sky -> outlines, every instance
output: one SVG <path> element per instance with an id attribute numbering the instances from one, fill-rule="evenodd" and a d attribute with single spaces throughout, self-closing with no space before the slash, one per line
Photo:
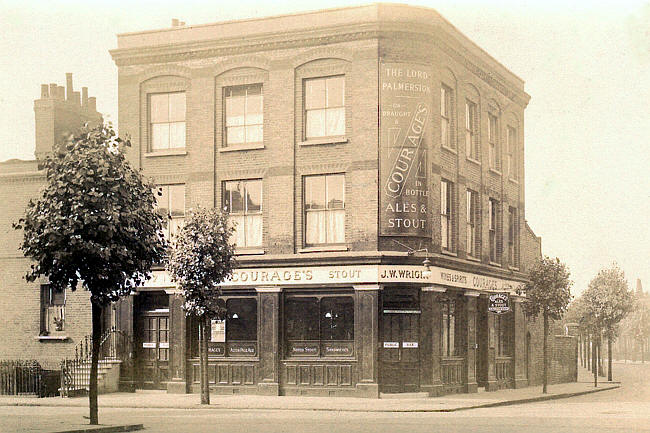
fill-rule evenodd
<path id="1" fill-rule="evenodd" d="M 650 70 L 650 1 L 632 0 L 606 1 L 507 1 L 423 0 L 398 2 L 434 8 L 463 33 L 525 81 L 525 91 L 532 96 L 525 113 L 526 220 L 542 241 L 543 253 L 566 262 L 572 274 L 574 295 L 582 292 L 599 270 L 618 262 L 633 289 L 639 277 L 650 290 Z M 0 1 L 0 162 L 11 158 L 32 159 L 34 148 L 34 123 L 33 100 L 40 97 L 40 83 L 65 84 L 65 72 L 73 72 L 75 90 L 87 85 L 90 96 L 97 96 L 97 109 L 117 125 L 117 69 L 107 50 L 116 47 L 116 33 L 171 27 L 171 18 L 178 18 L 190 25 L 370 3 L 317 0 L 263 2 L 259 0 L 217 1 L 108 1 Z"/>

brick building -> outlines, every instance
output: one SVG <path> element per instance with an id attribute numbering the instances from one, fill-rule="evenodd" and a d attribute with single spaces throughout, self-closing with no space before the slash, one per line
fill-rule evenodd
<path id="1" fill-rule="evenodd" d="M 34 101 L 35 125 L 35 159 L 30 161 L 11 160 L 0 163 L 0 201 L 2 208 L 0 215 L 0 311 L 0 359 L 37 359 L 44 368 L 57 369 L 62 358 L 74 355 L 75 347 L 90 331 L 89 293 L 83 291 L 69 292 L 62 294 L 52 293 L 44 280 L 29 284 L 24 278 L 31 263 L 19 249 L 22 239 L 22 232 L 13 229 L 11 225 L 24 215 L 28 200 L 37 198 L 45 180 L 44 172 L 39 169 L 38 161 L 51 151 L 55 142 L 60 142 L 66 135 L 87 123 L 94 125 L 102 123 L 102 117 L 96 110 L 96 99 L 89 96 L 86 86 L 79 92 L 73 90 L 72 74 L 67 74 L 66 86 L 59 86 L 54 83 L 41 85 L 41 97 Z"/>
<path id="2" fill-rule="evenodd" d="M 238 270 L 222 287 L 229 311 L 227 320 L 211 322 L 209 377 L 214 392 L 243 393 L 377 396 L 379 392 L 425 391 L 431 395 L 524 386 L 535 380 L 539 332 L 529 333 L 519 294 L 530 262 L 540 255 L 541 243 L 525 223 L 524 110 L 529 100 L 523 81 L 473 43 L 434 10 L 400 5 L 377 4 L 366 6 L 194 26 L 175 25 L 171 28 L 118 35 L 118 47 L 110 52 L 118 68 L 120 133 L 132 136 L 129 160 L 164 189 L 159 205 L 168 210 L 170 236 L 182 222 L 185 210 L 197 205 L 224 207 L 237 222 Z M 198 349 L 196 324 L 183 315 L 179 293 L 163 269 L 156 271 L 154 279 L 115 308 L 116 323 L 134 339 L 134 375 L 122 379 L 137 387 L 161 387 L 175 393 L 198 389 Z M 489 312 L 490 296 L 501 292 L 511 311 L 502 315 Z"/>

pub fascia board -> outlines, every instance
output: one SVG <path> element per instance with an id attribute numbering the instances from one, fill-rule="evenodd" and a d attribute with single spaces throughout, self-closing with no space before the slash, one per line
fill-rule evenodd
<path id="1" fill-rule="evenodd" d="M 256 268 L 235 269 L 233 276 L 222 284 L 223 288 L 267 286 L 271 285 L 294 286 L 317 285 L 413 283 L 417 284 L 436 285 L 489 292 L 506 292 L 514 294 L 525 286 L 522 282 L 491 277 L 443 268 L 434 266 L 430 268 L 431 274 L 427 279 L 424 275 L 422 266 L 408 265 L 358 265 L 356 266 L 323 266 L 301 267 Z M 166 271 L 154 271 L 152 279 L 148 281 L 144 287 L 148 288 L 157 287 L 164 288 L 177 287 Z"/>

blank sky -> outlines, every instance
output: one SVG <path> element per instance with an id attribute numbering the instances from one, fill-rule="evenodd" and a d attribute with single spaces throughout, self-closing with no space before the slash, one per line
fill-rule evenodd
<path id="1" fill-rule="evenodd" d="M 526 219 L 543 241 L 543 253 L 561 258 L 570 267 L 575 284 L 573 292 L 581 292 L 599 269 L 617 260 L 633 288 L 638 277 L 650 288 L 650 33 L 650 1 L 583 2 L 551 1 L 537 2 L 505 1 L 478 2 L 440 0 L 404 2 L 435 8 L 457 28 L 525 81 L 525 88 L 532 98 L 525 115 Z M 21 2 L 0 0 L 0 161 L 12 158 L 33 159 L 34 139 L 33 100 L 40 96 L 40 83 L 65 83 L 65 72 L 73 72 L 76 90 L 87 85 L 91 96 L 97 96 L 98 111 L 117 124 L 117 70 L 107 51 L 116 47 L 116 33 L 169 27 L 173 17 L 194 24 L 279 14 L 365 3 L 317 0 L 264 2 L 251 0 L 198 2 L 192 1 L 43 1 Z"/>

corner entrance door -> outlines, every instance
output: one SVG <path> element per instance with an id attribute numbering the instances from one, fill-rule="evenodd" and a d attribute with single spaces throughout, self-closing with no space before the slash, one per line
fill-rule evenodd
<path id="1" fill-rule="evenodd" d="M 144 312 L 140 318 L 141 322 L 138 347 L 139 351 L 140 376 L 140 380 L 142 388 L 151 389 L 165 389 L 169 376 L 168 366 L 169 360 L 169 314 L 168 309 L 161 309 L 157 310 Z"/>
<path id="2" fill-rule="evenodd" d="M 419 311 L 384 310 L 382 317 L 380 349 L 380 387 L 382 392 L 390 393 L 413 392 L 419 391 L 419 366 Z"/>

